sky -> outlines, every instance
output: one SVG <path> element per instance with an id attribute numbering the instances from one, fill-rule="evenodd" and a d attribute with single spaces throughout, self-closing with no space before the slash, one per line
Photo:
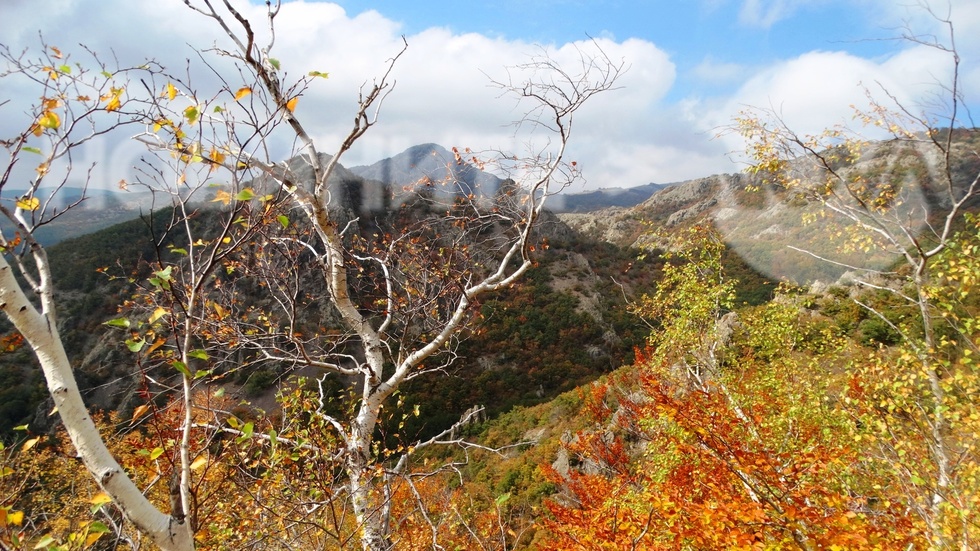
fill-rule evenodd
<path id="1" fill-rule="evenodd" d="M 343 0 L 334 2 L 285 1 L 277 22 L 274 52 L 287 75 L 302 75 L 314 69 L 331 75 L 308 90 L 296 109 L 325 151 L 332 151 L 350 125 L 359 87 L 381 73 L 406 39 L 409 47 L 394 69 L 395 88 L 384 104 L 379 123 L 343 159 L 346 166 L 369 164 L 417 144 L 435 142 L 447 147 L 516 150 L 543 136 L 516 135 L 512 123 L 523 111 L 487 84 L 538 52 L 567 60 L 571 51 L 598 46 L 611 58 L 629 67 L 616 90 L 596 97 L 576 118 L 568 157 L 577 162 L 585 177 L 569 191 L 674 182 L 744 169 L 743 144 L 736 136 L 721 133 L 742 109 L 773 108 L 796 131 L 810 134 L 838 123 L 868 134 L 852 119 L 853 107 L 867 105 L 865 89 L 884 102 L 883 89 L 913 111 L 934 114 L 935 99 L 952 75 L 951 57 L 933 48 L 895 38 L 910 30 L 921 37 L 935 36 L 947 44 L 949 36 L 917 0 L 482 0 L 466 1 Z M 67 51 L 83 45 L 136 64 L 150 57 L 169 67 L 200 66 L 198 51 L 227 44 L 215 23 L 189 11 L 180 0 L 5 0 L 0 2 L 1 42 L 15 49 L 38 47 L 38 34 Z M 980 0 L 934 0 L 927 3 L 938 15 L 950 15 L 961 60 L 960 78 L 967 105 L 980 106 L 980 32 Z M 139 156 L 139 146 L 119 136 L 91 146 L 84 159 L 101 164 L 97 175 L 108 180 Z M 250 17 L 261 20 L 265 4 L 235 0 Z M 0 101 L 28 92 L 0 81 Z M 11 118 L 7 112 L 0 122 L 6 136 Z M 206 71 L 196 81 L 203 89 L 208 85 Z"/>

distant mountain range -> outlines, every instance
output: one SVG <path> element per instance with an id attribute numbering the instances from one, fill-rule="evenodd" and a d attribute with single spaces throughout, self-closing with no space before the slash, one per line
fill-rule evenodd
<path id="1" fill-rule="evenodd" d="M 651 183 L 629 188 L 607 188 L 586 192 L 561 194 L 549 200 L 549 209 L 557 213 L 581 213 L 590 212 L 609 207 L 633 207 L 649 199 L 653 194 L 674 184 L 662 184 Z"/>
<path id="2" fill-rule="evenodd" d="M 339 196 L 342 207 L 355 212 L 389 207 L 421 186 L 431 186 L 434 193 L 448 195 L 474 193 L 492 195 L 498 192 L 504 180 L 480 169 L 439 145 L 430 143 L 414 146 L 399 154 L 371 164 L 350 168 L 338 167 L 333 179 L 340 190 Z M 36 236 L 43 245 L 49 245 L 132 219 L 162 205 L 153 205 L 151 194 L 145 191 L 134 191 L 70 188 L 63 188 L 51 197 L 47 213 L 61 212 L 71 205 L 75 205 L 58 218 L 38 229 Z M 549 208 L 555 213 L 586 213 L 609 207 L 630 207 L 640 204 L 666 185 L 652 183 L 631 188 L 611 188 L 579 193 L 564 193 L 551 198 Z M 38 196 L 44 204 L 50 189 Z M 12 198 L 21 194 L 14 192 L 6 196 Z M 7 224 L 0 224 L 7 231 Z"/>

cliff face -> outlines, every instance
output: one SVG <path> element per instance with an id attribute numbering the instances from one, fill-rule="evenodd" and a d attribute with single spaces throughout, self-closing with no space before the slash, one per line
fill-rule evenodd
<path id="1" fill-rule="evenodd" d="M 787 279 L 800 283 L 819 281 L 832 282 L 840 278 L 851 264 L 885 269 L 897 259 L 885 246 L 866 246 L 850 240 L 849 222 L 795 191 L 768 184 L 759 176 L 743 174 L 722 174 L 680 183 L 657 192 L 645 202 L 629 208 L 611 208 L 589 213 L 565 213 L 557 215 L 574 230 L 593 238 L 621 246 L 648 247 L 664 246 L 666 241 L 655 236 L 651 229 L 668 234 L 691 224 L 712 224 L 724 237 L 729 246 L 755 269 L 774 279 Z M 945 206 L 942 191 L 934 188 L 941 161 L 927 144 L 900 142 L 869 143 L 858 162 L 836 169 L 843 178 L 867 187 L 872 198 L 894 193 L 878 216 L 884 223 L 907 228 L 914 235 L 920 235 L 941 216 Z M 953 159 L 954 180 L 966 184 L 971 174 L 976 175 L 978 162 L 971 160 L 968 147 L 959 147 Z M 819 168 L 796 163 L 791 168 L 807 181 L 824 182 L 828 174 Z M 845 201 L 854 201 L 839 184 L 833 191 Z"/>

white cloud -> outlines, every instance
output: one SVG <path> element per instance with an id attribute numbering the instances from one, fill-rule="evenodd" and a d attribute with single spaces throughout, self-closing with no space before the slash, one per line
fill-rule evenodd
<path id="1" fill-rule="evenodd" d="M 815 132 L 835 123 L 851 121 L 850 104 L 864 104 L 862 84 L 876 89 L 877 81 L 914 106 L 933 82 L 948 78 L 948 66 L 927 48 L 909 46 L 888 58 L 866 59 L 843 52 L 813 52 L 758 68 L 705 58 L 691 73 L 696 81 L 709 86 L 711 92 L 696 91 L 686 100 L 673 104 L 666 99 L 676 80 L 676 68 L 668 55 L 650 40 L 601 38 L 596 42 L 613 61 L 623 59 L 630 67 L 620 83 L 621 89 L 597 97 L 579 115 L 569 155 L 584 167 L 590 188 L 674 181 L 737 169 L 724 154 L 741 146 L 729 140 L 711 141 L 717 127 L 729 124 L 733 115 L 746 105 L 775 108 L 800 132 Z M 380 121 L 345 158 L 345 165 L 370 163 L 420 143 L 435 142 L 450 147 L 521 149 L 526 137 L 516 137 L 510 124 L 524 112 L 488 85 L 489 77 L 503 79 L 507 68 L 526 61 L 539 48 L 527 42 L 433 27 L 406 37 L 410 46 L 392 73 L 397 84 L 385 102 Z M 372 10 L 352 16 L 333 3 L 286 2 L 278 19 L 274 54 L 293 78 L 313 70 L 330 72 L 329 80 L 318 79 L 302 98 L 297 111 L 326 150 L 332 149 L 349 130 L 360 87 L 384 71 L 387 61 L 402 49 L 401 25 Z M 211 20 L 188 11 L 180 2 L 133 2 L 129 0 L 50 0 L 42 16 L 33 1 L 6 0 L 0 8 L 7 32 L 2 40 L 15 48 L 37 46 L 36 27 L 43 24 L 45 37 L 66 49 L 81 42 L 102 53 L 115 52 L 122 63 L 139 63 L 151 56 L 181 74 L 189 59 L 194 66 L 193 83 L 204 93 L 216 85 L 188 43 L 197 48 L 227 47 L 227 38 Z M 967 89 L 980 90 L 980 35 L 965 30 L 980 25 L 980 2 L 953 1 L 960 51 L 964 61 L 963 81 Z M 746 0 L 739 5 L 746 24 L 768 27 L 810 5 L 802 0 Z M 587 41 L 546 46 L 549 56 L 573 66 L 577 48 L 592 47 Z M 908 12 L 885 0 L 861 0 L 878 4 L 885 22 L 895 27 Z M 265 7 L 240 0 L 236 3 L 255 23 L 262 40 L 268 40 L 262 21 Z M 103 144 L 103 153 L 93 152 L 89 157 L 131 158 L 133 153 L 113 155 L 118 143 Z M 934 20 L 912 22 L 930 33 L 940 30 Z M 204 53 L 223 72 L 228 63 Z M 4 96 L 21 93 L 5 83 Z M 2 117 L 0 128 L 8 128 L 9 119 Z M 702 0 L 715 8 L 721 0 Z M 282 147 L 292 145 L 284 136 Z"/>
<path id="2" fill-rule="evenodd" d="M 746 26 L 768 29 L 778 22 L 789 17 L 802 7 L 812 6 L 821 0 L 743 0 L 738 15 L 739 23 Z"/>
<path id="3" fill-rule="evenodd" d="M 489 78 L 506 79 L 506 68 L 526 62 L 529 55 L 542 53 L 539 47 L 526 42 L 473 34 L 456 34 L 445 28 L 431 28 L 407 37 L 409 47 L 394 69 L 395 88 L 384 104 L 379 124 L 344 158 L 347 165 L 370 163 L 425 141 L 476 148 L 520 149 L 528 137 L 516 137 L 510 124 L 525 112 L 510 99 L 499 99 L 500 90 L 489 86 Z M 276 39 L 273 53 L 288 74 L 296 76 L 314 70 L 329 72 L 330 79 L 316 81 L 300 100 L 297 111 L 326 151 L 332 150 L 349 130 L 359 89 L 384 71 L 387 63 L 403 47 L 399 25 L 371 10 L 352 17 L 335 4 L 315 2 L 286 2 L 276 22 Z M 180 74 L 188 59 L 199 68 L 193 72 L 193 82 L 202 93 L 214 87 L 214 78 L 201 68 L 195 52 L 186 45 L 205 50 L 215 44 L 227 49 L 229 40 L 211 20 L 190 12 L 181 3 L 64 0 L 42 21 L 20 2 L 7 26 L 26 29 L 44 22 L 46 34 L 56 35 L 60 45 L 84 42 L 99 52 L 115 51 L 123 63 L 142 63 L 144 57 L 153 57 Z M 640 175 L 626 182 L 620 175 L 636 170 L 635 166 L 623 166 L 599 157 L 622 140 L 645 142 L 653 129 L 642 124 L 674 83 L 675 69 L 668 56 L 649 41 L 634 39 L 619 41 L 600 37 L 594 44 L 587 41 L 545 47 L 544 53 L 575 72 L 580 49 L 587 51 L 597 45 L 614 61 L 624 60 L 630 67 L 620 84 L 623 88 L 595 98 L 576 119 L 575 144 L 568 153 L 589 168 L 589 181 L 600 183 L 616 180 L 625 185 L 645 183 L 656 176 Z M 261 23 L 265 7 L 241 2 L 238 7 L 254 22 L 262 44 L 268 35 Z M 31 43 L 27 32 L 12 39 L 15 44 Z M 227 63 L 203 54 L 222 69 Z"/>
<path id="4" fill-rule="evenodd" d="M 709 128 L 730 125 L 732 116 L 745 109 L 770 110 L 777 114 L 787 126 L 801 135 L 815 135 L 835 125 L 844 125 L 873 137 L 878 136 L 873 129 L 861 128 L 860 123 L 853 120 L 854 108 L 866 108 L 870 102 L 867 94 L 884 106 L 893 106 L 893 98 L 913 110 L 930 90 L 935 90 L 935 78 L 942 80 L 942 64 L 934 58 L 935 52 L 913 49 L 881 62 L 860 58 L 844 52 L 812 52 L 765 68 L 747 80 L 733 96 L 717 103 L 707 110 L 700 122 L 702 127 Z M 734 151 L 742 147 L 737 136 L 727 135 L 724 142 Z"/>

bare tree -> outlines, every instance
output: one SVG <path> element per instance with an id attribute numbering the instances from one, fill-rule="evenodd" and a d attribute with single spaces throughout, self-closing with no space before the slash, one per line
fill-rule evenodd
<path id="1" fill-rule="evenodd" d="M 253 24 L 228 1 L 184 0 L 189 9 L 215 22 L 233 46 L 212 50 L 236 66 L 229 75 L 200 57 L 221 85 L 211 93 L 195 89 L 190 80 L 152 64 L 142 67 L 138 82 L 120 71 L 95 76 L 59 69 L 54 48 L 36 62 L 4 52 L 11 70 L 47 90 L 24 131 L 4 143 L 11 155 L 0 191 L 25 153 L 40 151 L 27 145 L 34 135 L 51 146 L 27 192 L 0 212 L 16 225 L 17 235 L 0 237 L 6 254 L 0 260 L 0 306 L 34 348 L 63 421 L 88 469 L 133 524 L 163 550 L 194 548 L 195 508 L 191 434 L 195 431 L 229 431 L 227 427 L 194 421 L 195 390 L 218 371 L 242 368 L 243 363 L 318 370 L 340 376 L 356 394 L 348 415 L 329 414 L 322 402 L 307 413 L 331 429 L 338 448 L 329 452 L 345 472 L 346 499 L 353 512 L 363 549 L 391 549 L 390 492 L 392 479 L 406 472 L 409 455 L 430 445 L 462 442 L 451 432 L 390 451 L 377 438 L 383 409 L 406 380 L 439 372 L 452 361 L 455 341 L 472 322 L 481 297 L 516 283 L 531 266 L 538 239 L 535 231 L 548 199 L 579 175 L 566 156 L 575 114 L 596 94 L 613 89 L 624 68 L 601 51 L 581 52 L 581 66 L 567 70 L 543 53 L 514 69 L 515 79 L 495 83 L 503 93 L 517 99 L 527 115 L 519 122 L 551 137 L 522 156 L 500 153 L 489 161 L 458 149 L 448 164 L 493 163 L 512 178 L 496 191 L 463 187 L 457 182 L 426 182 L 411 200 L 369 220 L 344 210 L 341 156 L 378 121 L 380 107 L 393 86 L 392 71 L 403 50 L 391 59 L 384 73 L 360 93 L 353 125 L 331 155 L 324 154 L 294 110 L 299 97 L 317 79 L 315 74 L 288 83 L 272 52 L 280 2 L 267 2 L 268 43 L 259 44 Z M 160 252 L 142 296 L 145 313 L 114 323 L 130 330 L 129 348 L 146 361 L 162 363 L 179 382 L 181 417 L 169 513 L 151 504 L 108 453 L 83 404 L 57 329 L 49 265 L 32 232 L 56 216 L 38 194 L 49 165 L 85 141 L 120 125 L 125 119 L 146 124 L 136 138 L 159 156 L 143 164 L 137 184 L 146 185 L 174 209 L 159 238 Z M 297 145 L 291 160 L 280 163 L 271 155 L 273 138 L 285 134 Z M 34 305 L 13 275 L 12 260 L 39 303 Z M 212 173 L 225 175 L 226 185 L 214 189 L 207 184 Z M 223 210 L 204 209 L 204 202 L 221 203 Z"/>
<path id="2" fill-rule="evenodd" d="M 265 330 L 254 332 L 255 318 L 247 312 L 217 320 L 212 335 L 233 335 L 223 342 L 254 352 L 257 359 L 292 366 L 308 366 L 337 374 L 351 381 L 359 395 L 348 418 L 339 418 L 314 410 L 334 429 L 339 440 L 350 500 L 365 549 L 391 548 L 385 471 L 375 437 L 383 407 L 404 382 L 443 368 L 446 359 L 432 360 L 439 353 L 452 350 L 453 339 L 472 322 L 472 308 L 483 295 L 514 284 L 531 266 L 535 240 L 534 229 L 548 199 L 578 173 L 564 158 L 575 113 L 595 94 L 612 89 L 622 69 L 600 52 L 582 57 L 582 66 L 569 73 L 548 57 L 536 57 L 520 69 L 533 80 L 500 84 L 503 91 L 529 103 L 526 121 L 554 133 L 549 146 L 526 158 L 503 157 L 518 174 L 512 187 L 494 195 L 473 189 L 402 206 L 395 216 L 370 228 L 367 222 L 343 216 L 336 179 L 341 157 L 377 120 L 377 110 L 391 89 L 391 69 L 400 54 L 393 58 L 386 73 L 362 93 L 352 129 L 330 156 L 324 155 L 292 107 L 306 80 L 288 87 L 269 54 L 274 44 L 258 45 L 252 23 L 226 1 L 221 11 L 208 2 L 186 4 L 221 27 L 236 47 L 227 53 L 261 90 L 260 100 L 247 109 L 250 123 L 245 134 L 263 141 L 280 118 L 297 139 L 300 157 L 280 164 L 247 151 L 244 143 L 213 143 L 209 149 L 231 152 L 227 158 L 202 161 L 235 172 L 244 166 L 262 175 L 254 185 L 256 195 L 287 193 L 292 207 L 301 213 L 300 220 L 270 227 L 265 241 L 256 244 L 242 273 L 256 277 L 271 299 L 263 311 Z M 302 292 L 308 282 L 299 259 L 305 256 L 314 268 L 337 324 L 329 336 L 305 326 L 299 312 L 322 298 Z M 179 154 L 195 153 L 175 132 L 165 147 Z M 269 7 L 267 24 L 273 29 L 279 5 Z M 461 152 L 451 163 L 466 163 Z"/>

